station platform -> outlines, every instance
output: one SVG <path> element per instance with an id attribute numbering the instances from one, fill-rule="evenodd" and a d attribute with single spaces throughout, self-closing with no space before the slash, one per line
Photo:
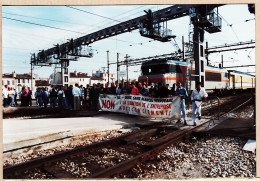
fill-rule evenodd
<path id="1" fill-rule="evenodd" d="M 88 114 L 89 117 L 50 118 L 34 119 L 3 119 L 3 138 L 4 152 L 26 146 L 39 144 L 41 143 L 73 136 L 78 135 L 97 132 L 100 132 L 108 130 L 113 130 L 130 127 L 135 125 L 136 123 L 145 121 L 150 122 L 149 120 L 137 117 L 138 116 L 127 116 L 123 114 L 116 114 L 104 112 L 100 114 L 94 112 L 91 118 L 91 113 Z"/>
<path id="2" fill-rule="evenodd" d="M 162 119 L 154 119 L 118 113 L 106 112 L 102 112 L 96 113 L 95 112 L 89 113 L 87 117 L 78 117 L 56 118 L 48 118 L 26 119 L 17 118 L 11 119 L 3 119 L 3 143 L 4 153 L 10 152 L 28 147 L 36 146 L 42 144 L 54 142 L 60 140 L 61 144 L 65 144 L 64 139 L 70 138 L 88 134 L 89 135 L 107 131 L 125 129 L 137 127 L 141 128 L 143 126 L 152 124 L 158 122 L 162 121 Z M 164 120 L 178 129 L 187 129 L 193 125 L 191 118 L 188 118 L 188 126 L 183 126 L 183 123 L 176 123 L 177 120 Z M 202 119 L 198 120 L 197 124 L 202 123 L 208 119 Z"/>

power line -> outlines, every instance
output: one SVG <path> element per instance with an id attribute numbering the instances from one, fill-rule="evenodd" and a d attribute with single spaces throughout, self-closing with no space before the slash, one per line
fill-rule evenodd
<path id="1" fill-rule="evenodd" d="M 126 14 L 131 11 L 138 9 L 144 6 L 147 6 L 145 5 L 142 6 L 131 10 L 125 12 L 112 17 L 113 18 L 117 18 L 122 15 L 125 14 Z M 130 18 L 128 17 L 131 16 L 140 12 L 141 12 L 143 11 L 139 11 L 133 14 L 127 15 L 129 16 L 125 16 L 121 18 L 119 19 L 122 20 L 126 17 Z M 105 21 L 105 20 L 98 23 L 92 25 L 95 26 L 98 24 L 100 24 L 107 21 Z M 102 25 L 101 25 L 102 27 L 102 28 L 109 24 L 112 24 L 110 23 L 106 23 Z M 90 30 L 95 30 L 98 28 L 93 28 Z M 99 27 L 100 27 L 100 26 L 96 26 Z"/>
<path id="2" fill-rule="evenodd" d="M 94 15 L 100 17 L 114 21 L 118 22 L 122 22 L 111 18 L 100 15 L 87 11 L 80 9 L 70 6 L 66 6 L 66 7 L 77 10 L 83 12 Z"/>
<path id="3" fill-rule="evenodd" d="M 82 34 L 86 34 L 82 32 L 79 32 L 71 30 L 60 28 L 47 25 L 40 24 L 27 21 L 25 21 L 17 19 L 5 17 L 3 17 L 3 18 L 11 20 L 25 23 L 39 26 L 48 27 L 49 28 L 61 30 L 71 32 Z"/>
<path id="4" fill-rule="evenodd" d="M 30 16 L 19 14 L 13 13 L 1 12 L 4 14 L 12 15 L 16 16 L 25 17 L 36 19 L 44 20 L 49 21 L 58 22 L 70 24 L 74 24 L 87 26 L 91 26 L 93 25 L 89 25 L 77 23 L 68 22 L 68 21 L 57 20 L 45 18 L 42 18 Z"/>
<path id="5" fill-rule="evenodd" d="M 40 24 L 27 21 L 23 21 L 23 20 L 16 19 L 5 17 L 3 17 L 3 18 L 11 20 L 25 23 L 34 25 L 46 27 L 56 29 L 65 31 L 74 32 L 82 34 L 86 34 L 82 32 L 79 32 L 71 30 L 64 29 L 60 28 L 47 25 L 44 25 Z M 116 39 L 110 38 L 111 39 L 115 41 L 119 41 L 132 44 L 138 44 L 140 43 L 136 43 L 123 40 Z"/>
<path id="6" fill-rule="evenodd" d="M 35 51 L 39 51 L 35 49 L 30 49 L 20 48 L 8 47 L 4 46 L 1 48 L 13 49 L 24 50 L 28 50 L 33 51 L 31 50 Z"/>
<path id="7" fill-rule="evenodd" d="M 119 19 L 120 20 L 122 21 L 123 20 L 126 18 L 129 19 L 129 17 L 135 15 L 136 14 L 138 14 L 145 11 L 143 10 L 141 11 L 139 11 L 132 14 L 130 14 Z M 105 24 L 101 26 L 105 27 L 107 25 L 111 25 L 111 23 L 105 23 Z M 92 30 L 96 30 L 96 28 L 92 28 L 94 29 L 90 29 Z M 151 10 L 155 8 L 155 7 L 149 9 L 151 9 Z M 144 10 L 149 10 L 147 8 Z M 162 6 L 161 10 L 163 8 Z M 144 6 L 146 6 L 145 4 Z M 122 14 L 124 14 L 123 12 Z M 116 15 L 115 17 L 117 17 Z"/>
<path id="8" fill-rule="evenodd" d="M 60 28 L 47 25 L 44 25 L 36 23 L 25 21 L 11 18 L 5 17 L 3 17 L 3 18 L 15 21 L 26 23 L 34 25 L 46 27 L 56 29 L 65 31 L 74 32 L 82 34 L 86 34 L 82 32 L 79 32 L 71 30 L 64 29 Z M 128 41 L 117 39 L 110 38 L 111 40 L 118 41 L 131 44 L 141 45 L 141 43 L 130 42 Z M 156 47 L 151 47 L 146 45 L 146 47 L 154 48 Z"/>
<path id="9" fill-rule="evenodd" d="M 229 26 L 233 32 L 236 37 L 238 41 L 240 41 L 236 33 L 233 28 L 233 24 L 230 24 L 223 16 L 219 14 L 220 17 L 226 22 L 227 26 Z"/>

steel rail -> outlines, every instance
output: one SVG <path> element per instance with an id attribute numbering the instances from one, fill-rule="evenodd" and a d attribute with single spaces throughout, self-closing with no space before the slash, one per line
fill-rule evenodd
<path id="1" fill-rule="evenodd" d="M 133 133 L 129 133 L 120 137 L 114 138 L 109 140 L 103 141 L 89 145 L 72 149 L 73 150 L 62 151 L 48 156 L 37 158 L 21 163 L 15 165 L 9 166 L 3 168 L 3 172 L 4 178 L 8 178 L 8 177 L 12 178 L 22 172 L 26 170 L 44 166 L 46 164 L 48 165 L 49 162 L 53 162 L 58 161 L 62 159 L 70 157 L 72 155 L 78 155 L 86 152 L 86 150 L 96 149 L 103 146 L 104 145 L 110 144 L 110 143 L 119 141 L 124 138 L 130 136 L 134 134 L 136 134 L 136 132 L 131 132 Z"/>
<path id="2" fill-rule="evenodd" d="M 173 144 L 177 143 L 183 139 L 183 138 L 188 137 L 192 133 L 209 122 L 209 120 L 193 128 L 186 131 L 182 134 L 178 135 L 167 140 L 165 143 L 158 146 L 148 151 L 128 160 L 122 162 L 116 165 L 105 170 L 103 170 L 97 173 L 92 175 L 89 177 L 87 178 L 110 178 L 115 175 L 123 172 L 132 168 L 138 163 L 142 162 L 149 159 L 155 155 L 156 155 L 169 146 Z"/>
<path id="3" fill-rule="evenodd" d="M 111 143 L 119 142 L 123 139 L 135 134 L 138 134 L 138 132 L 132 132 L 132 133 L 124 135 L 120 137 L 86 146 L 77 148 L 71 150 L 59 152 L 52 155 L 27 161 L 27 162 L 5 167 L 3 168 L 4 178 L 16 178 L 20 176 L 23 172 L 30 169 L 47 167 L 52 163 L 67 158 L 71 158 L 76 155 L 80 155 L 87 152 L 89 150 L 95 150 L 102 147 L 107 145 L 111 145 Z M 149 157 L 147 154 L 151 155 L 152 153 L 156 154 L 156 150 L 161 149 L 167 147 L 167 145 L 172 144 L 190 134 L 196 129 L 203 125 L 208 123 L 208 120 L 206 122 L 191 129 L 186 131 L 182 130 L 177 131 L 175 136 L 169 139 L 163 140 L 164 144 L 157 146 L 159 147 L 151 148 L 147 147 L 148 151 L 137 156 L 132 159 L 127 160 L 107 169 L 100 171 L 102 172 L 95 173 L 88 178 L 98 178 L 102 177 L 106 178 L 110 176 L 119 170 L 125 171 L 127 168 L 135 166 L 133 164 L 140 158 L 144 159 Z M 143 129 L 139 131 L 144 131 Z M 175 134 L 174 131 L 173 135 Z"/>

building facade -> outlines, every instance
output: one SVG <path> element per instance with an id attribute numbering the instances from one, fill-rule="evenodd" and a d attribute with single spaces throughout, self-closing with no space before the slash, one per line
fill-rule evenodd
<path id="1" fill-rule="evenodd" d="M 66 84 L 63 85 L 65 86 L 74 85 L 76 84 L 81 85 L 85 88 L 88 83 L 91 87 L 94 83 L 96 84 L 100 83 L 101 84 L 106 84 L 104 83 L 108 82 L 108 74 L 99 70 L 95 72 L 97 73 L 93 73 L 92 76 L 89 76 L 88 73 L 76 72 L 78 71 L 70 72 L 68 75 L 68 80 L 65 82 L 69 82 Z M 59 72 L 53 72 L 55 73 L 50 76 L 52 79 L 50 83 L 51 83 L 51 85 L 57 86 L 61 85 L 61 73 Z M 110 74 L 109 79 L 109 81 L 110 83 L 115 81 L 115 74 Z"/>
<path id="2" fill-rule="evenodd" d="M 90 77 L 87 73 L 83 73 L 75 71 L 73 72 L 71 72 L 70 75 L 69 84 L 72 85 L 78 84 L 79 85 L 83 85 L 81 86 L 86 87 L 87 83 L 88 84 L 90 85 L 91 83 L 90 78 L 91 80 L 91 75 Z"/>
<path id="3" fill-rule="evenodd" d="M 35 89 L 35 78 L 33 74 L 33 81 L 31 78 L 31 73 L 17 74 L 14 72 L 13 72 L 10 74 L 7 73 L 2 75 L 2 87 L 3 89 L 5 85 L 8 85 L 8 87 L 11 87 L 17 90 L 17 92 L 20 92 L 24 86 L 26 87 L 30 87 L 30 88 L 34 93 Z M 31 82 L 32 81 L 34 82 Z"/>

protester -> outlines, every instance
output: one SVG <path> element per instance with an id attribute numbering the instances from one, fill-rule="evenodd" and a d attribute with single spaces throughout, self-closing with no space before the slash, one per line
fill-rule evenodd
<path id="1" fill-rule="evenodd" d="M 27 104 L 26 102 L 27 105 L 25 106 L 32 106 L 32 89 L 31 91 L 30 87 L 28 87 L 28 92 L 27 96 L 26 100 L 27 98 Z"/>
<path id="2" fill-rule="evenodd" d="M 61 86 L 61 87 L 57 93 L 58 97 L 58 104 L 60 109 L 62 109 L 62 108 L 66 110 L 68 109 L 68 106 L 64 90 L 64 86 Z"/>
<path id="3" fill-rule="evenodd" d="M 48 89 L 46 86 L 45 89 L 43 91 L 43 97 L 42 95 L 43 98 L 44 108 L 47 108 L 47 106 L 49 102 L 49 95 L 50 97 Z"/>
<path id="4" fill-rule="evenodd" d="M 74 106 L 73 101 L 73 96 L 72 92 L 73 86 L 71 85 L 64 90 L 66 101 L 67 101 L 68 109 L 72 110 Z"/>
<path id="5" fill-rule="evenodd" d="M 12 99 L 12 94 L 11 87 L 8 87 L 8 106 L 10 106 Z"/>
<path id="6" fill-rule="evenodd" d="M 138 84 L 137 87 L 139 92 L 141 93 L 141 92 L 143 88 L 142 83 L 140 82 L 136 83 Z"/>
<path id="7" fill-rule="evenodd" d="M 55 88 L 53 87 L 50 92 L 50 108 L 54 109 L 56 105 L 57 97 L 57 92 Z"/>
<path id="8" fill-rule="evenodd" d="M 14 89 L 15 95 L 14 93 L 14 98 L 15 106 L 18 106 L 17 101 L 17 93 L 16 89 Z"/>
<path id="9" fill-rule="evenodd" d="M 111 86 L 109 89 L 109 93 L 112 94 L 116 94 L 116 87 L 112 81 Z"/>
<path id="10" fill-rule="evenodd" d="M 104 84 L 102 84 L 98 83 L 97 86 L 98 91 L 99 93 L 103 93 L 104 88 Z"/>
<path id="11" fill-rule="evenodd" d="M 138 88 L 136 88 L 135 83 L 130 84 L 132 85 L 132 87 L 131 94 L 134 95 L 140 95 Z"/>
<path id="12" fill-rule="evenodd" d="M 123 93 L 126 94 L 130 94 L 132 90 L 132 88 L 133 87 L 129 86 L 129 82 L 125 82 L 124 84 Z"/>
<path id="13" fill-rule="evenodd" d="M 36 97 L 38 100 L 39 107 L 42 107 L 43 105 L 43 92 L 41 88 L 37 88 Z"/>
<path id="14" fill-rule="evenodd" d="M 89 109 L 90 107 L 90 89 L 89 84 L 87 84 L 85 89 L 84 90 L 84 104 L 86 105 L 86 109 Z"/>
<path id="15" fill-rule="evenodd" d="M 34 94 L 34 96 L 36 100 L 36 104 L 38 107 L 39 103 L 37 95 L 37 89 Z"/>
<path id="16" fill-rule="evenodd" d="M 91 106 L 91 110 L 94 111 L 98 111 L 99 109 L 98 103 L 99 95 L 98 89 L 96 88 L 96 84 L 93 84 L 93 86 L 91 90 L 90 91 Z"/>
<path id="17" fill-rule="evenodd" d="M 146 96 L 148 96 L 149 91 L 148 87 L 147 89 L 145 84 L 143 84 L 143 88 L 141 90 L 141 95 Z"/>
<path id="18" fill-rule="evenodd" d="M 180 95 L 181 101 L 181 107 L 184 121 L 184 125 L 187 125 L 186 113 L 185 100 L 188 96 L 186 89 L 183 86 L 182 88 L 182 84 L 181 82 L 177 82 L 177 88 L 176 93 L 179 97 Z M 181 119 L 179 119 L 178 122 L 179 124 L 181 121 Z"/>
<path id="19" fill-rule="evenodd" d="M 11 88 L 10 92 L 11 102 L 11 107 L 14 107 L 14 105 L 15 99 L 14 101 L 15 93 L 14 88 Z"/>
<path id="20" fill-rule="evenodd" d="M 8 85 L 5 85 L 5 86 L 2 93 L 3 95 L 4 103 L 4 107 L 8 107 Z"/>
<path id="21" fill-rule="evenodd" d="M 83 103 L 84 91 L 83 86 L 82 84 L 79 88 L 80 90 L 80 107 Z"/>
<path id="22" fill-rule="evenodd" d="M 81 93 L 79 87 L 78 89 L 78 84 L 75 84 L 75 85 L 72 90 L 72 93 L 74 98 L 73 103 L 74 101 L 74 110 L 80 110 L 81 109 L 80 105 L 80 101 Z"/>
<path id="23" fill-rule="evenodd" d="M 168 90 L 165 86 L 164 87 L 160 81 L 158 84 L 158 89 L 156 97 L 161 98 L 165 98 L 169 97 L 168 93 L 170 92 Z"/>
<path id="24" fill-rule="evenodd" d="M 102 92 L 101 93 L 105 94 L 103 95 L 109 94 L 110 94 L 109 86 L 108 88 L 109 83 L 105 83 L 105 87 L 104 87 Z M 93 83 L 93 85 L 94 85 L 94 84 Z"/>
<path id="25" fill-rule="evenodd" d="M 21 98 L 21 104 L 22 106 L 26 106 L 29 105 L 27 95 L 28 97 L 28 91 L 25 86 L 24 88 L 23 86 L 21 96 L 22 100 Z"/>
<path id="26" fill-rule="evenodd" d="M 172 89 L 170 91 L 170 95 L 172 96 L 176 96 L 176 84 L 174 82 Z"/>
<path id="27" fill-rule="evenodd" d="M 208 95 L 205 90 L 201 88 L 201 82 L 197 82 L 196 85 L 196 89 L 192 91 L 191 97 L 192 105 L 192 115 L 194 126 L 196 126 L 196 114 L 198 114 L 198 118 L 200 121 L 201 117 L 201 105 L 202 101 L 206 99 L 208 96 Z"/>
<path id="28" fill-rule="evenodd" d="M 153 83 L 151 83 L 151 88 L 149 90 L 148 96 L 151 97 L 156 97 L 157 93 L 157 92 L 155 88 L 155 84 Z"/>
<path id="29" fill-rule="evenodd" d="M 122 88 L 122 84 L 119 84 L 116 90 L 116 94 L 119 95 L 123 93 Z"/>

